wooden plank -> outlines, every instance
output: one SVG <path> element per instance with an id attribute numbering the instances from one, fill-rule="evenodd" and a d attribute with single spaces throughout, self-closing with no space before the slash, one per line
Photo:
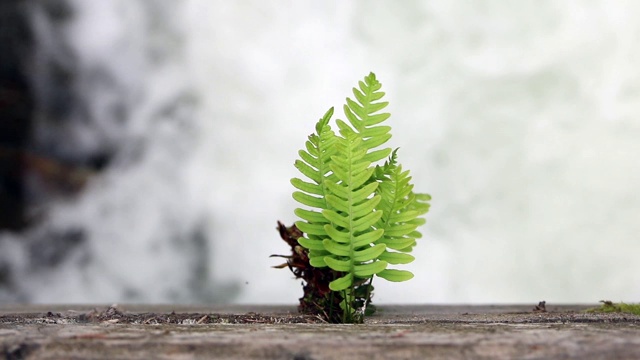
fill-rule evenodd
<path id="1" fill-rule="evenodd" d="M 216 358 L 239 359 L 421 359 L 425 358 L 446 359 L 484 358 L 491 359 L 530 358 L 561 359 L 572 358 L 587 359 L 640 358 L 640 317 L 627 314 L 592 314 L 583 312 L 584 306 L 547 306 L 547 312 L 533 312 L 531 306 L 502 306 L 380 306 L 380 314 L 370 317 L 363 325 L 339 325 L 320 323 L 287 323 L 292 319 L 301 320 L 294 307 L 272 306 L 213 306 L 209 307 L 163 306 L 124 306 L 116 308 L 98 307 L 98 311 L 86 311 L 96 306 L 7 306 L 0 308 L 0 348 L 7 359 L 50 359 L 71 358 L 94 359 L 116 358 L 125 359 L 197 359 Z M 132 319 L 155 319 L 150 323 L 130 323 Z M 182 323 L 161 323 L 162 318 Z M 228 322 L 243 319 L 249 322 L 234 324 Z M 113 316 L 99 318 L 100 314 Z"/>

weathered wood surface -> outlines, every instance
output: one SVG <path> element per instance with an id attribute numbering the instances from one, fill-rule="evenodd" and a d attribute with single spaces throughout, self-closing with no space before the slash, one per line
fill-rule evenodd
<path id="1" fill-rule="evenodd" d="M 627 314 L 583 314 L 584 306 L 547 306 L 547 312 L 534 312 L 531 306 L 380 306 L 379 314 L 369 318 L 363 325 L 337 325 L 317 323 L 277 323 L 295 315 L 295 307 L 269 306 L 221 306 L 201 307 L 160 306 L 121 306 L 116 309 L 126 314 L 153 313 L 167 316 L 174 311 L 178 314 L 199 314 L 182 320 L 182 324 L 167 324 L 156 321 L 162 317 L 147 317 L 155 320 L 146 324 L 134 324 L 77 314 L 91 314 L 92 306 L 8 306 L 0 307 L 0 355 L 7 359 L 201 359 L 213 358 L 236 359 L 465 359 L 473 358 L 482 359 L 640 359 L 640 317 Z M 245 324 L 227 324 L 225 318 L 214 314 L 230 314 L 249 315 Z M 216 318 L 221 322 L 209 323 L 202 320 Z"/>

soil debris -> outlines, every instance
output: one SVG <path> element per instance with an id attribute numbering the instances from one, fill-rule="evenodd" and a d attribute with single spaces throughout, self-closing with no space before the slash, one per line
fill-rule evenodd
<path id="1" fill-rule="evenodd" d="M 546 312 L 546 301 L 540 301 L 537 306 L 534 307 L 533 311 L 536 312 Z"/>
<path id="2" fill-rule="evenodd" d="M 319 323 L 323 322 L 319 317 L 301 314 L 289 314 L 267 315 L 250 312 L 243 314 L 192 313 L 161 313 L 151 312 L 137 313 L 121 311 L 115 304 L 102 310 L 95 309 L 85 313 L 70 311 L 63 313 L 54 313 L 50 311 L 44 314 L 38 313 L 31 313 L 16 315 L 0 315 L 0 324 L 82 324 L 93 323 L 116 324 L 139 324 L 148 325 L 167 324 L 190 325 L 217 324 L 286 324 Z"/>

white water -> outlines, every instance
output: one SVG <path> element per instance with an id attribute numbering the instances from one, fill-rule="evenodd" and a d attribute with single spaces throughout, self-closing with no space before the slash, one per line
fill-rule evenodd
<path id="1" fill-rule="evenodd" d="M 18 289 L 32 302 L 185 302 L 228 301 L 235 283 L 240 293 L 232 301 L 248 303 L 296 303 L 302 289 L 285 270 L 269 269 L 279 261 L 267 255 L 288 251 L 275 230 L 275 221 L 294 222 L 289 178 L 296 175 L 292 162 L 315 122 L 330 105 L 339 108 L 353 85 L 371 70 L 376 72 L 391 102 L 392 146 L 400 146 L 400 161 L 412 172 L 418 190 L 431 193 L 434 199 L 412 269 L 417 277 L 406 284 L 377 283 L 376 301 L 384 303 L 459 302 L 593 302 L 603 299 L 635 301 L 640 297 L 640 263 L 637 258 L 640 229 L 640 120 L 639 16 L 640 6 L 604 2 L 538 2 L 510 4 L 500 1 L 397 2 L 225 1 L 73 1 L 79 17 L 69 25 L 66 39 L 80 59 L 79 73 L 102 67 L 115 79 L 113 87 L 105 89 L 91 82 L 84 83 L 97 122 L 121 149 L 115 164 L 77 199 L 53 205 L 48 220 L 33 233 L 72 227 L 86 229 L 89 244 L 56 269 L 35 270 L 19 240 L 7 234 L 0 239 L 23 283 Z M 107 109 L 114 96 L 129 108 L 126 125 L 111 122 Z M 96 141 L 89 130 L 78 134 L 88 144 Z"/>

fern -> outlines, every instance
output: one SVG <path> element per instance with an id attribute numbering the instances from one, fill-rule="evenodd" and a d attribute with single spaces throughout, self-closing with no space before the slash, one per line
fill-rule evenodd
<path id="1" fill-rule="evenodd" d="M 302 204 L 321 210 L 329 208 L 326 198 L 330 193 L 324 180 L 335 178 L 330 169 L 331 158 L 336 152 L 335 143 L 339 140 L 328 124 L 333 114 L 333 108 L 330 108 L 316 125 L 316 133 L 311 135 L 305 145 L 306 151 L 301 149 L 298 153 L 301 159 L 295 162 L 295 167 L 312 182 L 307 182 L 297 178 L 291 180 L 292 185 L 301 191 L 293 192 L 293 198 Z M 295 224 L 302 231 L 307 234 L 307 238 L 298 239 L 302 246 L 309 250 L 311 258 L 316 260 L 311 262 L 311 266 L 320 266 L 317 262 L 321 257 L 328 254 L 321 242 L 328 235 L 324 230 L 324 224 L 330 223 L 321 212 L 297 208 L 294 213 L 303 220 Z"/>
<path id="2" fill-rule="evenodd" d="M 397 148 L 383 168 L 378 167 L 379 193 L 383 199 L 377 208 L 384 214 L 376 225 L 378 229 L 384 230 L 384 236 L 378 243 L 386 244 L 387 249 L 377 258 L 394 265 L 399 264 L 408 264 L 416 258 L 408 254 L 416 244 L 416 239 L 422 236 L 416 229 L 419 225 L 424 224 L 424 219 L 418 217 L 428 212 L 430 196 L 426 194 L 416 195 L 413 191 L 413 186 L 410 181 L 409 171 L 402 171 L 402 166 L 397 164 Z M 405 281 L 413 278 L 413 274 L 405 270 L 386 269 L 376 275 L 390 281 Z"/>
<path id="3" fill-rule="evenodd" d="M 292 193 L 295 200 L 311 209 L 296 208 L 295 213 L 301 220 L 294 224 L 307 236 L 298 238 L 298 243 L 308 251 L 309 265 L 319 269 L 329 268 L 334 276 L 328 285 L 329 289 L 338 293 L 343 322 L 362 321 L 363 308 L 370 302 L 371 282 L 374 275 L 390 281 L 404 281 L 412 278 L 413 274 L 405 270 L 387 269 L 388 265 L 408 264 L 415 259 L 409 254 L 421 234 L 415 229 L 425 221 L 420 216 L 428 212 L 430 196 L 423 194 L 414 194 L 410 174 L 397 164 L 397 150 L 392 152 L 391 148 L 379 148 L 391 138 L 390 126 L 380 125 L 390 117 L 390 113 L 380 113 L 389 103 L 380 100 L 385 96 L 374 74 L 370 73 L 353 91 L 355 99 L 347 98 L 344 111 L 347 121 L 336 120 L 340 135 L 335 134 L 329 125 L 334 108 L 329 109 L 316 125 L 316 132 L 308 137 L 304 150 L 299 151 L 300 159 L 295 162 L 295 166 L 309 181 L 293 178 L 290 183 L 299 190 Z M 373 164 L 389 156 L 387 162 L 382 166 Z"/>

